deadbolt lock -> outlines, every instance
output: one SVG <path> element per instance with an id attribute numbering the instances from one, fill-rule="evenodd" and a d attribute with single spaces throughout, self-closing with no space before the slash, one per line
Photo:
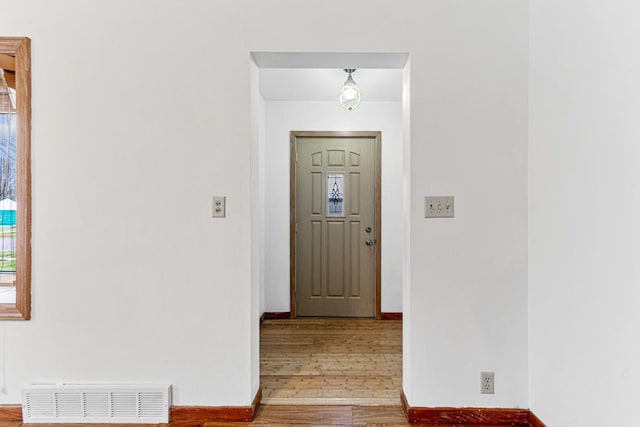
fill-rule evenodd
<path id="1" fill-rule="evenodd" d="M 372 227 L 366 227 L 365 231 L 368 233 L 371 233 L 372 231 Z"/>

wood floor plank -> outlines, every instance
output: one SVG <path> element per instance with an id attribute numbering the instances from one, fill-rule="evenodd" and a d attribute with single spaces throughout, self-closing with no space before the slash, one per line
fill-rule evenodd
<path id="1" fill-rule="evenodd" d="M 395 406 L 373 406 L 363 407 L 365 406 L 355 407 L 352 409 L 353 419 L 353 425 L 406 425 L 407 421 L 406 417 L 401 406 Z"/>
<path id="2" fill-rule="evenodd" d="M 276 405 L 261 405 L 261 406 L 252 425 L 286 424 L 291 423 L 293 419 L 296 425 L 352 425 L 352 406 L 292 406 Z"/>

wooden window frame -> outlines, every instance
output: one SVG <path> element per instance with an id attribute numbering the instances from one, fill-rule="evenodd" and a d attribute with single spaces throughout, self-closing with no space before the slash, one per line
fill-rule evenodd
<path id="1" fill-rule="evenodd" d="M 0 55 L 13 57 L 15 62 L 15 77 L 17 129 L 16 154 L 16 187 L 17 207 L 16 216 L 17 220 L 16 237 L 16 304 L 0 304 L 0 320 L 29 320 L 31 316 L 31 52 L 30 39 L 25 37 L 0 37 Z"/>

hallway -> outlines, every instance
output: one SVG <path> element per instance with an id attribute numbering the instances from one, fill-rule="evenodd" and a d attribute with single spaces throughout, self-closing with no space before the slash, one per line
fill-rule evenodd
<path id="1" fill-rule="evenodd" d="M 263 392 L 262 404 L 301 405 L 307 404 L 380 405 L 399 405 L 402 385 L 402 321 L 347 318 L 299 318 L 283 320 L 265 320 L 261 328 L 261 385 Z"/>

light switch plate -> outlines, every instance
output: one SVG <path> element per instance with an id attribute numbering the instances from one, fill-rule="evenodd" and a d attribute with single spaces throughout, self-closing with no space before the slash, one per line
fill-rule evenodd
<path id="1" fill-rule="evenodd" d="M 226 215 L 226 197 L 222 196 L 213 196 L 212 201 L 212 218 L 224 218 Z"/>
<path id="2" fill-rule="evenodd" d="M 454 218 L 454 196 L 426 196 L 425 199 L 425 218 Z"/>

